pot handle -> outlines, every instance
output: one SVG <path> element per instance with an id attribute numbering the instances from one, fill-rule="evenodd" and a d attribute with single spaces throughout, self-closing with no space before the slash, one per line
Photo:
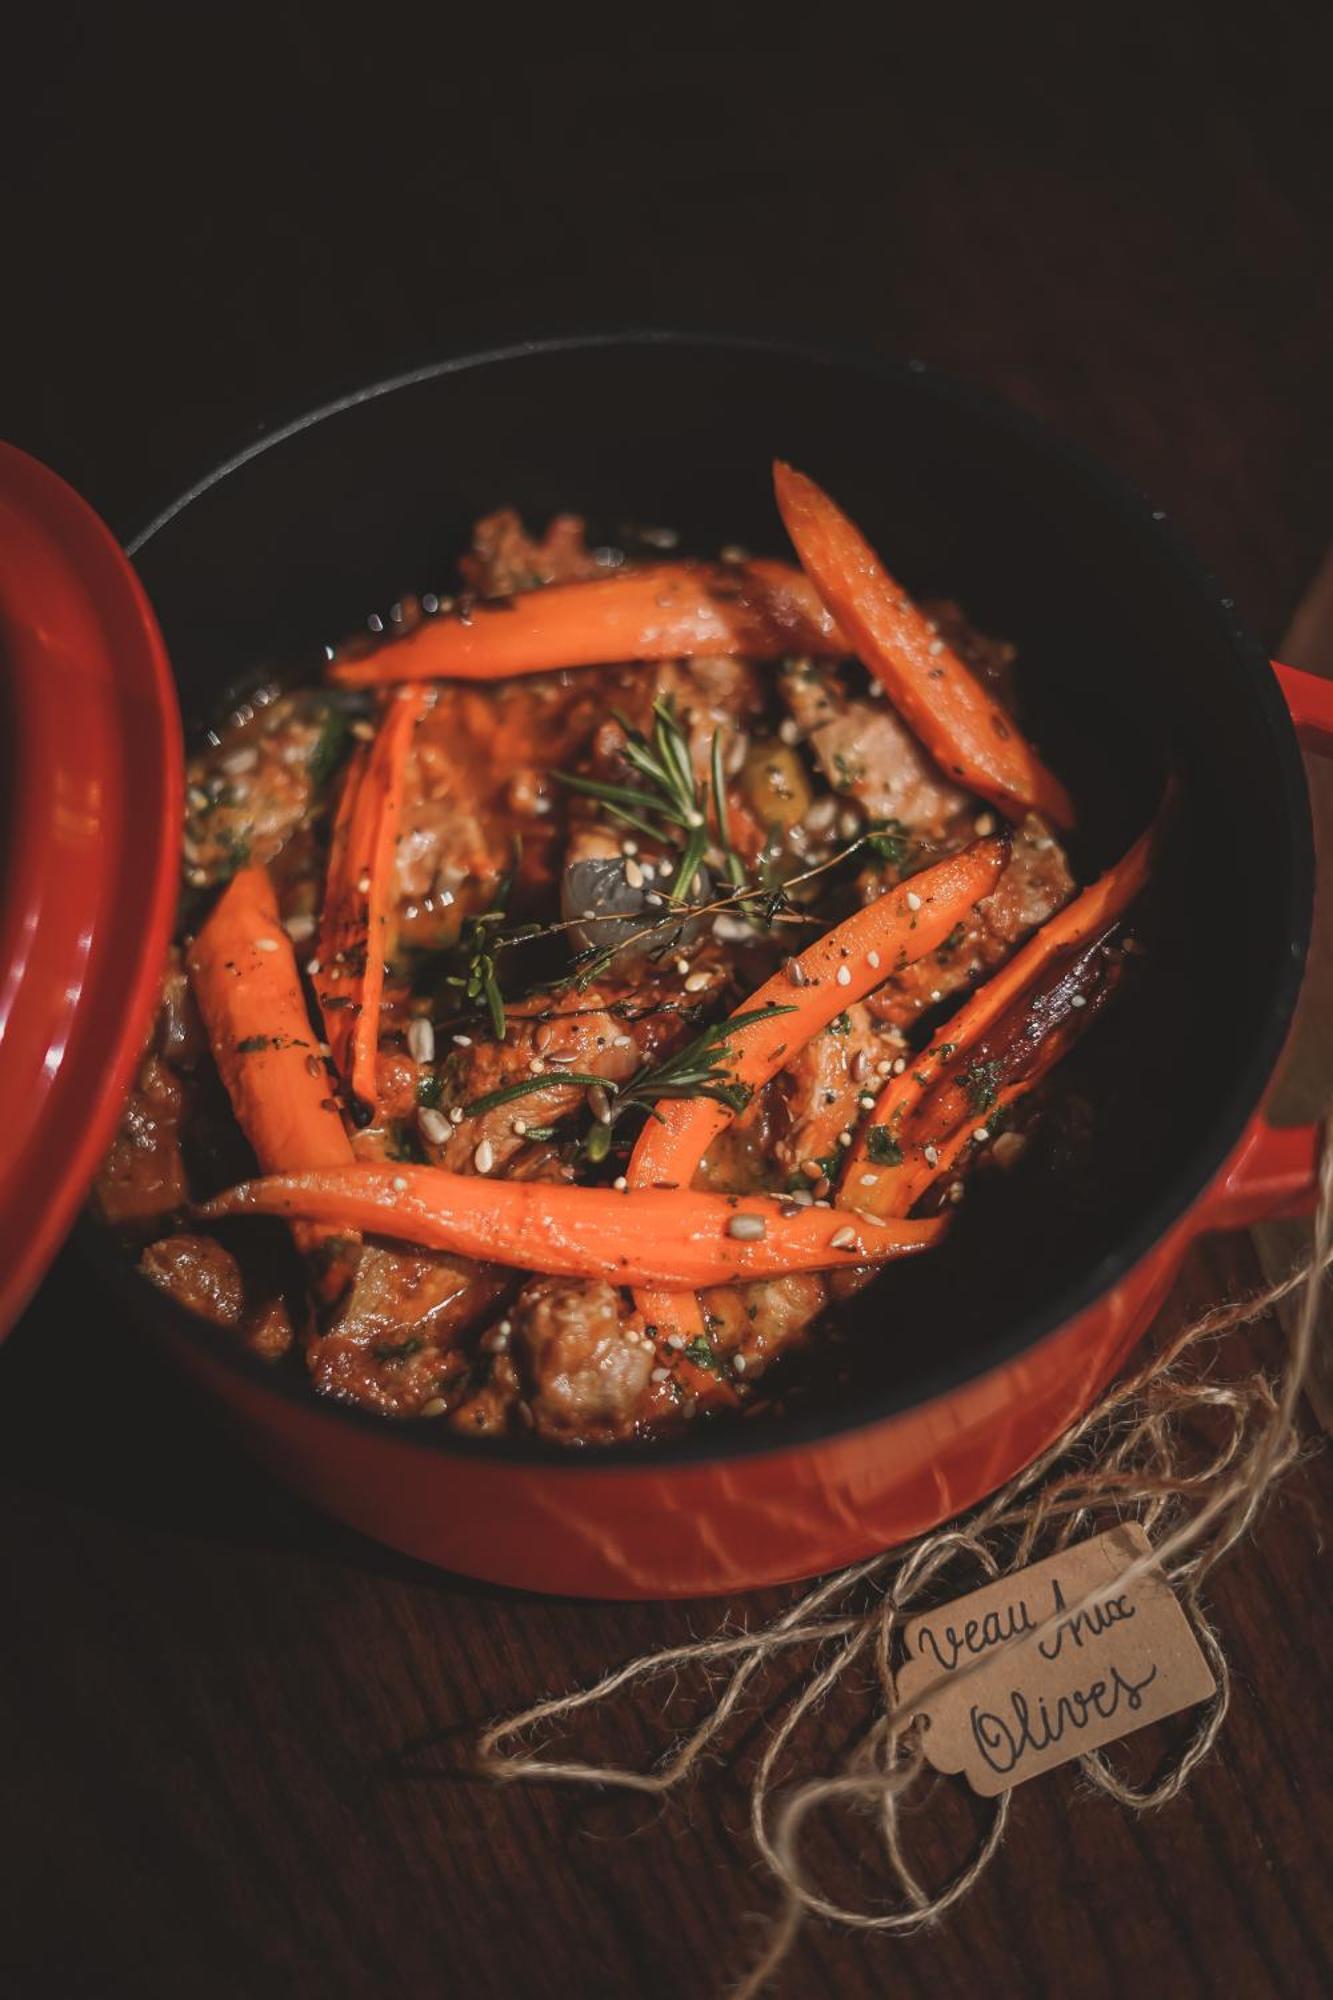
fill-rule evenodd
<path id="1" fill-rule="evenodd" d="M 1208 1210 L 1208 1227 L 1241 1227 L 1257 1221 L 1306 1214 L 1313 1208 L 1319 1165 L 1321 1127 L 1314 1125 L 1276 1127 L 1260 1116 L 1215 1191 Z M 1303 748 L 1313 753 L 1333 756 L 1333 680 L 1273 662 L 1274 670 Z"/>

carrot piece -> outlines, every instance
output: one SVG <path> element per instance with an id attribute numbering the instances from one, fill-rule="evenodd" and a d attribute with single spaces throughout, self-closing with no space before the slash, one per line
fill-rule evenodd
<path id="1" fill-rule="evenodd" d="M 346 1167 L 354 1158 L 308 1016 L 291 942 L 281 925 L 270 878 L 264 867 L 250 866 L 237 871 L 189 949 L 186 963 L 217 1066 L 240 1125 L 264 1171 Z M 328 1255 L 333 1239 L 328 1231 L 296 1228 L 298 1247 L 307 1252 L 321 1251 L 328 1268 L 321 1289 L 331 1296 L 346 1275 L 345 1260 Z"/>
<path id="2" fill-rule="evenodd" d="M 753 560 L 742 565 L 675 562 L 628 569 L 595 579 L 546 586 L 423 621 L 412 633 L 358 658 L 334 662 L 328 677 L 348 687 L 447 678 L 488 680 L 564 668 L 709 655 L 743 655 L 763 659 L 798 653 L 836 655 L 850 650 L 805 575 L 791 564 Z"/>
<path id="3" fill-rule="evenodd" d="M 428 699 L 427 688 L 405 688 L 389 703 L 373 741 L 359 745 L 347 772 L 331 839 L 324 902 L 314 957 L 319 970 L 312 975 L 335 1068 L 357 1098 L 373 1110 L 376 1105 L 379 1020 L 392 901 L 394 852 L 401 812 L 406 761 L 415 726 Z"/>
<path id="4" fill-rule="evenodd" d="M 1155 823 L 1116 864 L 1036 931 L 1018 952 L 939 1029 L 926 1049 L 885 1086 L 846 1157 L 839 1187 L 855 1192 L 856 1205 L 880 1214 L 906 1213 L 926 1186 L 949 1171 L 985 1115 L 966 1101 L 961 1080 L 976 1066 L 989 1034 L 1038 995 L 1044 983 L 1067 972 L 1068 962 L 1104 937 L 1146 885 L 1159 828 Z M 1073 1039 L 1072 1032 L 1049 1040 L 1020 1080 L 1001 1090 L 996 1102 L 1004 1106 L 1032 1088 Z M 934 1118 L 924 1114 L 950 1079 L 957 1095 L 950 1119 L 947 1106 L 937 1104 Z M 925 1161 L 922 1149 L 929 1144 L 937 1155 L 934 1163 Z M 881 1154 L 901 1154 L 899 1159 L 876 1157 L 876 1144 Z M 1080 1028 L 1094 1009 L 1083 1008 Z"/>
<path id="5" fill-rule="evenodd" d="M 923 1251 L 937 1242 L 944 1226 L 939 1220 L 879 1223 L 839 1210 L 808 1208 L 784 1217 L 780 1198 L 715 1195 L 680 1189 L 648 1189 L 635 1193 L 541 1182 L 495 1181 L 436 1168 L 363 1162 L 347 1167 L 281 1175 L 242 1184 L 199 1208 L 205 1219 L 264 1214 L 362 1230 L 468 1258 L 551 1274 L 690 1287 L 882 1261 Z"/>
<path id="6" fill-rule="evenodd" d="M 1033 809 L 1066 828 L 1074 823 L 1075 812 L 1066 788 L 1041 762 L 1016 725 L 886 571 L 859 530 L 816 483 L 779 460 L 773 471 L 778 505 L 804 569 L 867 669 L 880 681 L 897 709 L 946 774 L 1014 816 Z"/>
<path id="7" fill-rule="evenodd" d="M 830 929 L 743 1003 L 744 1014 L 770 1004 L 793 1009 L 744 1030 L 733 1069 L 734 1080 L 755 1090 L 770 1080 L 792 1056 L 850 1004 L 861 999 L 903 967 L 935 950 L 973 906 L 993 890 L 1010 857 L 1006 839 L 984 839 L 910 878 Z M 625 1175 L 632 1188 L 665 1183 L 688 1187 L 710 1143 L 735 1114 L 714 1099 L 663 1100 L 640 1135 Z M 696 1302 L 640 1290 L 635 1301 L 646 1322 L 688 1335 L 704 1332 Z"/>

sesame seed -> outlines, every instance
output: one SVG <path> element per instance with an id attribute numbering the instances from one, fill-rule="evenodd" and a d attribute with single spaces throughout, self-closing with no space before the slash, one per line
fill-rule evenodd
<path id="1" fill-rule="evenodd" d="M 879 1175 L 873 1174 L 864 1174 L 859 1177 L 859 1185 L 866 1187 L 871 1187 L 878 1183 Z"/>
<path id="2" fill-rule="evenodd" d="M 1070 1003 L 1073 1008 L 1083 1008 L 1087 1005 L 1086 997 L 1082 995 L 1077 994 L 1072 996 Z"/>
<path id="3" fill-rule="evenodd" d="M 619 1048 L 632 1047 L 632 1039 L 629 1035 L 623 1034 L 618 1034 L 612 1038 L 612 1046 Z"/>
<path id="4" fill-rule="evenodd" d="M 923 1149 L 923 1155 L 927 1164 L 932 1167 L 938 1165 L 938 1151 L 936 1147 L 928 1144 Z"/>
<path id="5" fill-rule="evenodd" d="M 266 952 L 275 952 L 279 949 L 278 940 L 266 937 L 262 937 L 255 940 L 257 949 Z"/>
<path id="6" fill-rule="evenodd" d="M 289 938 L 295 943 L 307 942 L 316 930 L 316 921 L 313 915 L 305 914 L 297 914 L 285 919 L 283 927 Z"/>
<path id="7" fill-rule="evenodd" d="M 908 909 L 914 912 L 919 911 L 922 906 L 922 899 L 917 892 L 909 890 L 905 898 Z"/>
<path id="8" fill-rule="evenodd" d="M 705 823 L 704 815 L 695 809 L 685 814 L 686 825 L 693 829 L 701 828 Z"/>
<path id="9" fill-rule="evenodd" d="M 407 1033 L 408 1048 L 414 1060 L 420 1064 L 428 1064 L 433 1061 L 435 1053 L 435 1038 L 433 1025 L 426 1017 L 418 1016 L 410 1022 Z"/>
<path id="10" fill-rule="evenodd" d="M 964 1201 L 966 1189 L 963 1182 L 960 1180 L 953 1182 L 949 1190 L 949 1200 L 956 1205 Z"/>
<path id="11" fill-rule="evenodd" d="M 675 1350 L 683 1349 L 686 1344 L 685 1336 L 677 1331 L 666 1336 L 666 1345 Z"/>
<path id="12" fill-rule="evenodd" d="M 806 1178 L 816 1183 L 823 1178 L 823 1169 L 819 1162 L 813 1159 L 808 1159 L 801 1162 L 800 1169 Z"/>
<path id="13" fill-rule="evenodd" d="M 434 1418 L 444 1414 L 448 1406 L 444 1398 L 437 1396 L 428 1400 L 421 1408 L 420 1415 L 425 1418 Z"/>
<path id="14" fill-rule="evenodd" d="M 901 1075 L 906 1069 L 906 1058 L 898 1058 L 892 1065 L 892 1073 L 895 1075 Z"/>
<path id="15" fill-rule="evenodd" d="M 687 975 L 690 969 L 689 962 L 686 958 L 679 956 L 674 960 L 674 969 L 678 975 Z"/>
<path id="16" fill-rule="evenodd" d="M 478 1174 L 485 1175 L 491 1171 L 495 1163 L 494 1150 L 489 1140 L 483 1139 L 474 1150 L 473 1163 Z"/>
<path id="17" fill-rule="evenodd" d="M 850 1147 L 853 1142 L 853 1136 L 850 1129 L 845 1128 L 837 1135 L 837 1142 L 840 1147 Z"/>
<path id="18" fill-rule="evenodd" d="M 419 1110 L 418 1121 L 421 1131 L 428 1140 L 436 1144 L 442 1144 L 449 1138 L 449 1124 L 439 1111 L 429 1107 L 424 1107 Z"/>
<path id="19" fill-rule="evenodd" d="M 739 1240 L 755 1241 L 765 1239 L 767 1232 L 767 1222 L 764 1216 L 751 1213 L 741 1213 L 731 1217 L 727 1226 L 729 1236 Z"/>
<path id="20" fill-rule="evenodd" d="M 613 1186 L 616 1191 L 622 1192 L 628 1192 L 628 1180 L 623 1174 L 615 1178 Z"/>
<path id="21" fill-rule="evenodd" d="M 930 997 L 933 1002 L 938 1002 L 942 1000 L 943 994 L 940 988 L 932 989 Z"/>
<path id="22" fill-rule="evenodd" d="M 849 1226 L 843 1226 L 831 1237 L 829 1247 L 836 1249 L 851 1248 L 856 1246 L 857 1240 L 855 1231 Z"/>
<path id="23" fill-rule="evenodd" d="M 840 838 L 844 840 L 852 840 L 856 835 L 860 826 L 860 815 L 854 810 L 848 807 L 839 814 L 837 822 L 837 831 Z"/>
<path id="24" fill-rule="evenodd" d="M 983 1144 L 989 1140 L 990 1136 L 989 1128 L 983 1125 L 975 1129 L 973 1133 L 973 1138 L 975 1142 Z"/>
<path id="25" fill-rule="evenodd" d="M 991 813 L 983 813 L 974 820 L 974 831 L 978 837 L 984 838 L 994 833 L 997 822 Z"/>
<path id="26" fill-rule="evenodd" d="M 848 987 L 851 983 L 851 973 L 845 964 L 839 966 L 835 976 L 837 984 L 841 987 Z"/>
<path id="27" fill-rule="evenodd" d="M 650 1371 L 650 1380 L 657 1383 L 664 1382 L 669 1379 L 671 1372 L 667 1366 L 658 1366 Z"/>
<path id="28" fill-rule="evenodd" d="M 464 1110 L 460 1107 L 456 1106 L 451 1108 L 448 1114 L 449 1123 L 454 1126 L 460 1125 L 464 1120 Z"/>
<path id="29" fill-rule="evenodd" d="M 357 720 L 352 724 L 350 733 L 359 741 L 369 741 L 373 740 L 375 732 L 373 727 L 367 720 Z"/>
<path id="30" fill-rule="evenodd" d="M 787 746 L 795 746 L 801 739 L 801 732 L 798 723 L 792 718 L 788 717 L 783 720 L 779 726 L 778 733 L 780 740 Z"/>
<path id="31" fill-rule="evenodd" d="M 684 982 L 684 991 L 688 993 L 694 993 L 702 991 L 711 984 L 711 974 L 703 969 L 689 975 Z"/>
<path id="32" fill-rule="evenodd" d="M 788 1201 L 797 1207 L 803 1209 L 813 1205 L 813 1197 L 807 1189 L 799 1188 L 791 1191 Z"/>
<path id="33" fill-rule="evenodd" d="M 735 1372 L 739 1374 L 745 1374 L 747 1367 L 747 1361 L 745 1355 L 737 1353 L 733 1358 L 732 1365 Z"/>
<path id="34" fill-rule="evenodd" d="M 642 889 L 644 885 L 644 871 L 634 858 L 627 858 L 624 865 L 624 875 L 627 886 L 633 889 Z"/>
<path id="35" fill-rule="evenodd" d="M 875 1065 L 876 1074 L 882 1078 L 887 1078 L 893 1073 L 894 1065 L 892 1060 L 886 1058 L 878 1061 Z"/>
<path id="36" fill-rule="evenodd" d="M 937 639 L 932 640 L 928 647 L 928 654 L 932 657 L 937 657 L 943 653 L 945 649 L 943 640 Z"/>
<path id="37" fill-rule="evenodd" d="M 877 950 L 872 950 L 867 953 L 867 964 L 873 969 L 879 969 L 881 962 L 880 955 Z"/>
<path id="38" fill-rule="evenodd" d="M 866 1110 L 870 1110 L 874 1108 L 875 1100 L 874 1095 L 866 1094 L 859 1097 L 858 1102 L 861 1109 Z"/>
<path id="39" fill-rule="evenodd" d="M 545 1065 L 540 1057 L 535 1056 L 529 1059 L 528 1066 L 529 1072 L 533 1075 L 539 1075 L 543 1073 L 545 1069 Z"/>
<path id="40" fill-rule="evenodd" d="M 233 752 L 219 760 L 220 767 L 228 776 L 238 775 L 256 768 L 259 760 L 258 748 L 251 746 Z"/>
<path id="41" fill-rule="evenodd" d="M 455 1045 L 464 1048 L 473 1046 L 473 1038 L 465 1034 L 459 1033 L 455 1033 L 451 1038 Z"/>
<path id="42" fill-rule="evenodd" d="M 515 1135 L 520 1137 L 525 1136 L 528 1130 L 528 1124 L 526 1120 L 522 1118 L 515 1118 L 511 1124 L 511 1130 Z"/>
<path id="43" fill-rule="evenodd" d="M 395 1191 L 400 1192 L 407 1190 L 408 1182 L 406 1178 L 400 1175 L 392 1176 L 391 1185 Z"/>

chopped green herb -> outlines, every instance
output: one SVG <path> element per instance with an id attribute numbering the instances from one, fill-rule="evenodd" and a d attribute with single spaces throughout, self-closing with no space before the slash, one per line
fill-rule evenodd
<path id="1" fill-rule="evenodd" d="M 902 1148 L 885 1125 L 873 1125 L 867 1131 L 867 1150 L 870 1160 L 877 1165 L 896 1166 L 901 1165 L 903 1160 Z"/>
<path id="2" fill-rule="evenodd" d="M 253 1035 L 242 1038 L 236 1045 L 237 1053 L 245 1054 L 259 1051 L 273 1045 L 274 1038 L 262 1035 Z"/>
<path id="3" fill-rule="evenodd" d="M 719 1372 L 719 1362 L 709 1342 L 702 1334 L 694 1337 L 681 1351 L 684 1357 L 698 1367 L 715 1372 Z"/>
<path id="4" fill-rule="evenodd" d="M 437 1072 L 426 1072 L 419 1077 L 416 1089 L 416 1100 L 419 1106 L 430 1108 L 438 1107 L 441 1101 L 443 1090 L 443 1079 Z"/>
<path id="5" fill-rule="evenodd" d="M 851 1032 L 851 1023 L 850 1014 L 844 1011 L 829 1023 L 828 1033 L 845 1036 Z"/>
<path id="6" fill-rule="evenodd" d="M 963 1073 L 959 1080 L 966 1089 L 971 1109 L 979 1114 L 987 1112 L 995 1102 L 998 1095 L 1000 1076 L 1000 1064 L 996 1061 L 985 1061 L 979 1060 Z"/>
<path id="7" fill-rule="evenodd" d="M 331 705 L 327 710 L 309 759 L 308 774 L 311 787 L 316 791 L 322 790 L 340 762 L 349 738 L 350 718 L 345 709 Z"/>

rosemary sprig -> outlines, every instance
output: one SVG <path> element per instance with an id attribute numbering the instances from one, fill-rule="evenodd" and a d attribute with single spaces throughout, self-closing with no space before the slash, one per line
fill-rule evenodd
<path id="1" fill-rule="evenodd" d="M 643 1065 L 621 1086 L 607 1078 L 565 1070 L 552 1070 L 519 1079 L 467 1103 L 463 1114 L 473 1118 L 530 1094 L 564 1084 L 603 1093 L 605 1116 L 598 1118 L 584 1143 L 590 1159 L 601 1160 L 610 1149 L 611 1128 L 632 1108 L 654 1115 L 657 1100 L 711 1098 L 735 1112 L 743 1111 L 753 1094 L 750 1086 L 736 1080 L 728 1068 L 734 1058 L 732 1037 L 762 1021 L 794 1011 L 793 1006 L 773 1004 L 731 1016 L 707 1028 L 659 1065 Z"/>
<path id="2" fill-rule="evenodd" d="M 721 730 L 714 730 L 711 749 L 711 777 L 719 846 L 723 854 L 728 878 L 736 888 L 743 888 L 748 883 L 745 868 L 731 841 L 729 815 L 722 757 Z"/>
<path id="3" fill-rule="evenodd" d="M 626 735 L 622 755 L 641 784 L 623 785 L 561 772 L 556 775 L 572 790 L 599 801 L 615 819 L 681 853 L 667 901 L 674 907 L 685 902 L 709 846 L 707 790 L 696 780 L 688 742 L 669 700 L 654 703 L 652 734 L 647 737 L 618 712 L 615 717 Z M 720 734 L 715 731 L 712 744 L 711 787 L 714 814 L 730 880 L 736 888 L 745 885 L 745 869 L 730 844 Z"/>

